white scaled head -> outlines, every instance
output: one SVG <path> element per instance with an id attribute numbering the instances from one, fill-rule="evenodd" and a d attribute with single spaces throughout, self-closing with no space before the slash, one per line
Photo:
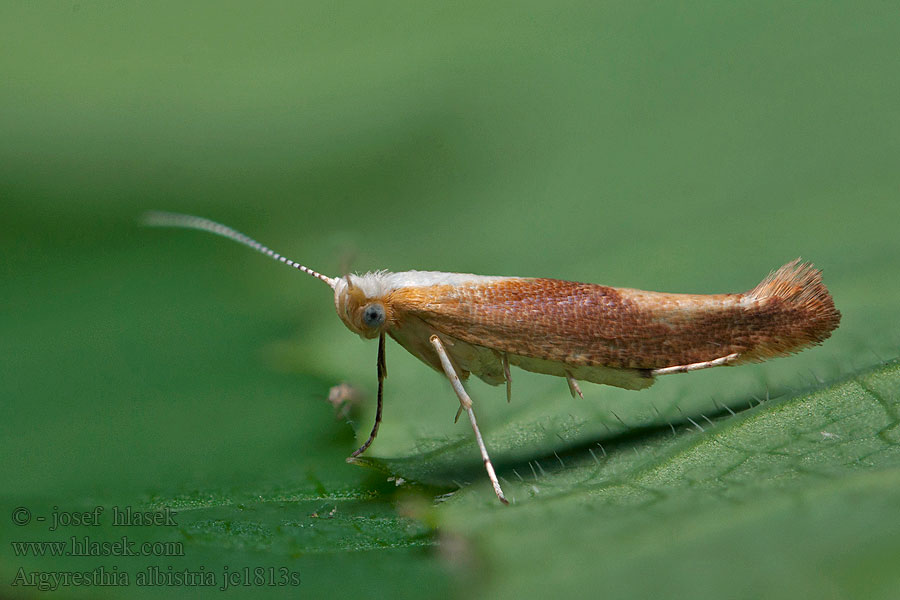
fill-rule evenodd
<path id="1" fill-rule="evenodd" d="M 389 296 L 392 289 L 390 279 L 394 274 L 384 271 L 379 271 L 360 275 L 349 275 L 334 280 L 335 306 L 338 315 L 347 327 L 362 337 L 370 339 L 377 337 L 388 329 L 392 321 L 392 313 Z"/>

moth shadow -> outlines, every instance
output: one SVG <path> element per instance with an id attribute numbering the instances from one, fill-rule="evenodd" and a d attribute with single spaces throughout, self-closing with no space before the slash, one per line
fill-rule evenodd
<path id="1" fill-rule="evenodd" d="M 649 462 L 673 446 L 707 433 L 718 424 L 758 406 L 749 400 L 742 409 L 737 410 L 723 406 L 719 410 L 700 417 L 685 415 L 669 422 L 640 425 L 568 444 L 560 438 L 558 445 L 539 455 L 527 454 L 527 448 L 500 454 L 492 460 L 502 484 L 513 482 L 536 484 L 550 484 L 555 476 L 572 474 L 577 478 L 580 471 L 596 480 L 596 469 L 608 469 L 612 475 L 624 461 L 635 463 Z M 363 456 L 347 461 L 373 469 L 370 483 L 385 492 L 384 476 L 398 488 L 411 484 L 420 487 L 422 492 L 438 496 L 454 492 L 476 483 L 487 483 L 487 477 L 475 443 L 469 436 L 464 436 L 439 449 L 410 456 L 395 458 L 384 458 Z"/>

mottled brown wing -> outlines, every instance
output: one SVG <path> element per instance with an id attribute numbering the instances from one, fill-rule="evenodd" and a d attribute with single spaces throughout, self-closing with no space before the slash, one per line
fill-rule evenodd
<path id="1" fill-rule="evenodd" d="M 758 294 L 731 294 L 709 295 L 669 294 L 548 279 L 509 278 L 481 285 L 440 285 L 404 288 L 393 291 L 389 301 L 400 323 L 403 313 L 414 314 L 439 331 L 469 343 L 519 355 L 583 366 L 651 369 L 702 362 L 737 353 L 745 360 L 759 360 L 772 356 L 789 353 L 824 339 L 837 324 L 838 314 L 831 302 L 828 322 L 809 325 L 809 307 L 798 304 L 786 296 Z"/>
<path id="2" fill-rule="evenodd" d="M 474 285 L 441 285 L 397 290 L 391 294 L 390 303 L 394 310 L 416 315 L 440 332 L 473 344 L 490 347 L 500 351 L 575 365 L 600 365 L 622 367 L 652 368 L 661 362 L 669 365 L 673 352 L 664 341 L 673 324 L 647 322 L 646 308 L 639 307 L 623 290 L 605 286 L 548 279 L 525 279 L 511 278 L 488 284 Z M 665 358 L 649 356 L 666 352 Z"/>

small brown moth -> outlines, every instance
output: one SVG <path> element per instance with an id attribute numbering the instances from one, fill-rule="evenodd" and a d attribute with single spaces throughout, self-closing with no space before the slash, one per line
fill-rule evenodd
<path id="1" fill-rule="evenodd" d="M 746 293 L 706 295 L 662 293 L 542 278 L 499 277 L 424 271 L 391 272 L 381 271 L 331 278 L 286 258 L 233 229 L 202 217 L 152 211 L 143 218 L 146 225 L 192 228 L 227 237 L 323 281 L 333 289 L 336 312 L 347 327 L 364 338 L 378 338 L 377 371 L 378 386 L 375 424 L 367 441 L 347 459 L 352 460 L 366 450 L 375 439 L 382 418 L 383 382 L 386 376 L 385 335 L 389 335 L 410 353 L 448 378 L 460 402 L 459 414 L 467 412 L 489 478 L 499 500 L 507 504 L 476 421 L 471 399 L 461 383 L 472 373 L 493 386 L 505 383 L 508 401 L 511 387 L 510 364 L 528 371 L 564 377 L 572 395 L 583 395 L 577 382 L 581 380 L 640 391 L 652 385 L 656 376 L 764 360 L 797 352 L 826 340 L 839 323 L 841 317 L 816 268 L 797 259 L 770 273 L 762 282 Z"/>

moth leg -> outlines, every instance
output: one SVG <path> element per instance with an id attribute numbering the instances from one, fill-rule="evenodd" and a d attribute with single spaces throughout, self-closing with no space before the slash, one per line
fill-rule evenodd
<path id="1" fill-rule="evenodd" d="M 431 335 L 430 340 L 438 355 L 443 369 L 459 399 L 462 410 L 466 411 L 475 434 L 476 440 L 488 475 L 498 499 L 505 504 L 510 504 L 504 495 L 492 464 L 476 421 L 471 399 L 463 387 L 459 378 L 440 339 L 437 335 Z"/>
<path id="2" fill-rule="evenodd" d="M 382 418 L 383 396 L 383 382 L 386 376 L 385 345 L 385 336 L 383 332 L 379 338 L 378 354 L 377 359 L 377 374 L 378 382 L 376 415 L 374 425 L 369 437 L 365 443 L 351 454 L 346 461 L 350 462 L 364 452 L 372 443 L 376 437 Z"/>
<path id="3" fill-rule="evenodd" d="M 655 369 L 650 372 L 652 376 L 679 373 L 683 373 L 712 367 L 728 365 L 736 361 L 740 357 L 739 353 L 734 353 L 709 361 L 694 363 L 686 365 L 682 365 Z"/>
<path id="4" fill-rule="evenodd" d="M 584 400 L 584 397 L 579 385 L 569 371 L 566 371 L 566 377 L 570 393 L 574 399 L 576 394 Z"/>
<path id="5" fill-rule="evenodd" d="M 506 394 L 508 404 L 511 400 L 511 378 L 508 355 L 506 352 L 501 352 L 494 349 L 493 352 L 495 356 L 501 364 L 503 370 L 506 387 Z"/>
<path id="6" fill-rule="evenodd" d="M 507 352 L 504 352 L 501 359 L 505 377 L 506 383 L 506 388 L 507 402 L 509 403 L 511 400 L 511 377 L 508 356 Z"/>

